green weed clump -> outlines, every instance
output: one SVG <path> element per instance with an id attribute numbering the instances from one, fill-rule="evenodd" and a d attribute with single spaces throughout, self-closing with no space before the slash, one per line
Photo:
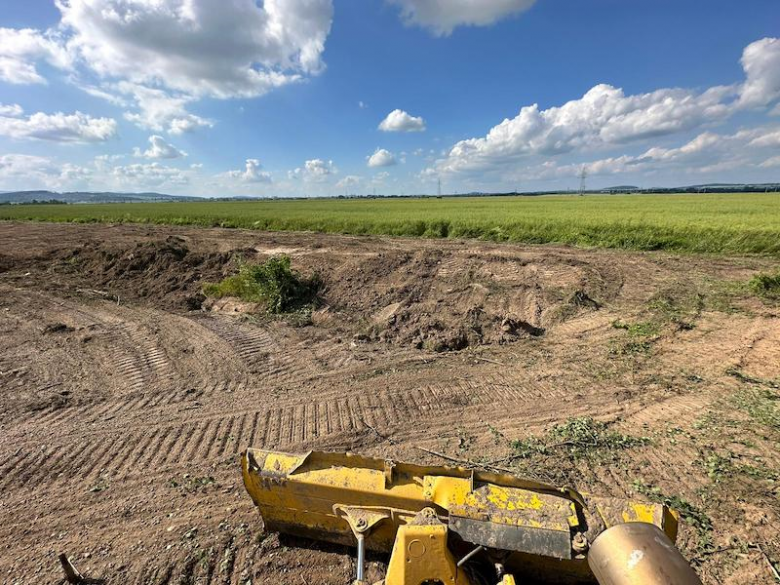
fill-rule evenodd
<path id="1" fill-rule="evenodd" d="M 769 274 L 761 273 L 753 277 L 748 283 L 749 289 L 756 295 L 765 299 L 780 300 L 780 271 L 774 274 Z"/>
<path id="2" fill-rule="evenodd" d="M 780 398 L 776 391 L 765 388 L 746 388 L 736 394 L 733 398 L 735 405 L 746 413 L 757 422 L 776 431 L 780 431 Z"/>
<path id="3" fill-rule="evenodd" d="M 638 437 L 621 433 L 610 429 L 606 423 L 595 420 L 591 417 L 572 418 L 561 424 L 554 427 L 551 432 L 551 436 L 563 445 L 567 446 L 571 455 L 576 459 L 584 457 L 595 452 L 616 451 L 646 445 L 650 440 L 645 437 Z"/>
<path id="4" fill-rule="evenodd" d="M 316 303 L 318 293 L 323 283 L 317 273 L 308 278 L 303 277 L 296 271 L 292 269 L 290 257 L 285 255 L 271 258 L 262 264 L 251 265 L 246 263 L 240 263 L 238 274 L 226 278 L 219 283 L 210 283 L 203 286 L 204 295 L 216 298 L 233 297 L 244 301 L 264 304 L 268 312 L 273 314 L 288 313 L 299 310 Z"/>
<path id="5" fill-rule="evenodd" d="M 635 491 L 643 495 L 652 501 L 663 504 L 677 511 L 683 519 L 696 530 L 698 536 L 697 543 L 697 553 L 705 554 L 714 550 L 712 521 L 705 511 L 680 496 L 674 495 L 670 496 L 665 494 L 657 487 L 648 485 L 640 480 L 635 480 L 633 486 Z"/>
<path id="6" fill-rule="evenodd" d="M 511 443 L 515 457 L 524 459 L 539 455 L 547 455 L 556 449 L 564 449 L 573 460 L 578 460 L 586 458 L 602 458 L 609 455 L 614 455 L 617 451 L 645 445 L 650 442 L 650 438 L 627 435 L 610 429 L 607 424 L 587 416 L 572 418 L 555 426 L 542 438 L 533 437 L 522 440 L 516 440 Z"/>

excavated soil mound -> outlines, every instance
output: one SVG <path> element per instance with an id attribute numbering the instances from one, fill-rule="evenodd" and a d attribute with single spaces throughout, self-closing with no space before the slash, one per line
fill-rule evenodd
<path id="1" fill-rule="evenodd" d="M 392 251 L 347 263 L 331 275 L 323 275 L 326 286 L 323 297 L 328 309 L 344 315 L 356 325 L 355 342 L 380 341 L 403 344 L 439 352 L 463 349 L 470 346 L 512 343 L 522 338 L 541 337 L 553 324 L 587 311 L 599 310 L 601 304 L 591 297 L 611 294 L 601 283 L 600 275 L 594 267 L 569 265 L 551 257 L 532 262 L 523 258 L 496 257 L 487 262 L 483 259 L 436 250 Z"/>
<path id="2" fill-rule="evenodd" d="M 60 254 L 60 260 L 65 266 L 69 266 L 91 287 L 104 290 L 118 297 L 128 299 L 154 299 L 156 303 L 170 308 L 199 309 L 205 298 L 201 291 L 203 283 L 218 281 L 231 271 L 232 260 L 238 254 L 254 256 L 254 250 L 238 250 L 231 252 L 197 252 L 190 250 L 185 239 L 171 236 L 165 239 L 141 242 L 131 246 L 121 246 L 90 243 Z"/>
<path id="3" fill-rule="evenodd" d="M 305 275 L 319 273 L 324 285 L 320 295 L 320 308 L 311 321 L 322 330 L 333 329 L 357 343 L 380 342 L 439 352 L 461 350 L 468 347 L 513 343 L 521 339 L 540 337 L 557 324 L 587 312 L 598 311 L 602 303 L 612 298 L 620 286 L 602 265 L 577 262 L 551 254 L 519 255 L 482 255 L 429 248 L 414 250 L 385 250 L 371 254 L 351 255 L 338 261 L 313 249 L 292 252 L 293 268 Z M 52 276 L 46 287 L 96 292 L 117 300 L 149 303 L 175 310 L 210 310 L 235 313 L 258 311 L 258 305 L 229 302 L 204 304 L 203 285 L 236 273 L 238 257 L 249 262 L 260 262 L 275 254 L 249 247 L 226 249 L 193 249 L 185 238 L 171 236 L 142 241 L 113 243 L 91 240 L 77 247 L 59 249 L 37 258 L 34 266 Z M 28 267 L 17 264 L 14 268 L 22 272 Z"/>

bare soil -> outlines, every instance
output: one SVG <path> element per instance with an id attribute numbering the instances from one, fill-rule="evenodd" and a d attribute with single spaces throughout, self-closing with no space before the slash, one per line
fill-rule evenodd
<path id="1" fill-rule="evenodd" d="M 64 551 L 85 575 L 111 584 L 282 583 L 348 584 L 354 571 L 351 549 L 267 534 L 241 483 L 238 458 L 246 446 L 298 451 L 313 449 L 346 450 L 416 462 L 442 463 L 419 446 L 476 462 L 490 460 L 517 471 L 606 496 L 672 498 L 687 511 L 678 543 L 707 584 L 775 583 L 771 568 L 780 562 L 777 528 L 780 518 L 778 397 L 780 393 L 780 308 L 749 295 L 738 285 L 774 263 L 768 259 L 690 256 L 446 241 L 163 227 L 0 223 L 0 583 L 61 583 L 57 554 Z M 289 254 L 297 271 L 320 274 L 325 284 L 320 307 L 310 316 L 270 319 L 237 302 L 206 300 L 200 288 L 236 271 L 236 257 L 255 262 L 280 253 Z M 649 439 L 645 444 L 577 455 L 563 448 L 524 456 L 518 439 L 543 438 L 556 424 L 585 415 L 607 423 L 615 432 Z M 378 577 L 386 558 L 371 557 L 371 572 Z"/>

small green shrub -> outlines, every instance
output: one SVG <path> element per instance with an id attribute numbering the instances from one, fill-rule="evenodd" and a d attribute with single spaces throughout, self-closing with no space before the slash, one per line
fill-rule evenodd
<path id="1" fill-rule="evenodd" d="M 216 298 L 233 297 L 249 302 L 263 303 L 270 314 L 289 313 L 316 304 L 317 295 L 322 286 L 322 281 L 316 273 L 307 279 L 291 268 L 291 261 L 288 255 L 269 258 L 264 264 L 251 265 L 241 262 L 238 274 L 226 278 L 218 284 L 211 283 L 204 285 L 203 292 L 208 296 Z"/>
<path id="2" fill-rule="evenodd" d="M 780 272 L 773 274 L 760 273 L 755 276 L 748 282 L 748 286 L 754 294 L 763 298 L 780 300 Z"/>
<path id="3" fill-rule="evenodd" d="M 659 327 L 656 323 L 647 322 L 627 323 L 620 320 L 616 320 L 612 322 L 612 327 L 616 329 L 626 330 L 631 336 L 638 337 L 651 337 L 659 334 Z"/>
<path id="4" fill-rule="evenodd" d="M 516 457 L 522 459 L 527 459 L 535 455 L 544 455 L 548 454 L 548 448 L 544 441 L 536 437 L 531 437 L 521 440 L 513 440 L 510 444 Z"/>

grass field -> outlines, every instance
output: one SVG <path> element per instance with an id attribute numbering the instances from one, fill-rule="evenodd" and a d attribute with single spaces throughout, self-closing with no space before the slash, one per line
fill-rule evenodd
<path id="1" fill-rule="evenodd" d="M 0 206 L 0 219 L 65 222 L 153 223 L 161 224 L 214 226 L 270 230 L 282 230 L 426 237 L 470 238 L 531 243 L 562 243 L 580 246 L 710 253 L 741 253 L 780 256 L 780 194 L 735 194 L 563 196 L 344 200 L 330 199 L 235 202 L 206 201 L 202 202 L 74 205 L 28 205 Z"/>

